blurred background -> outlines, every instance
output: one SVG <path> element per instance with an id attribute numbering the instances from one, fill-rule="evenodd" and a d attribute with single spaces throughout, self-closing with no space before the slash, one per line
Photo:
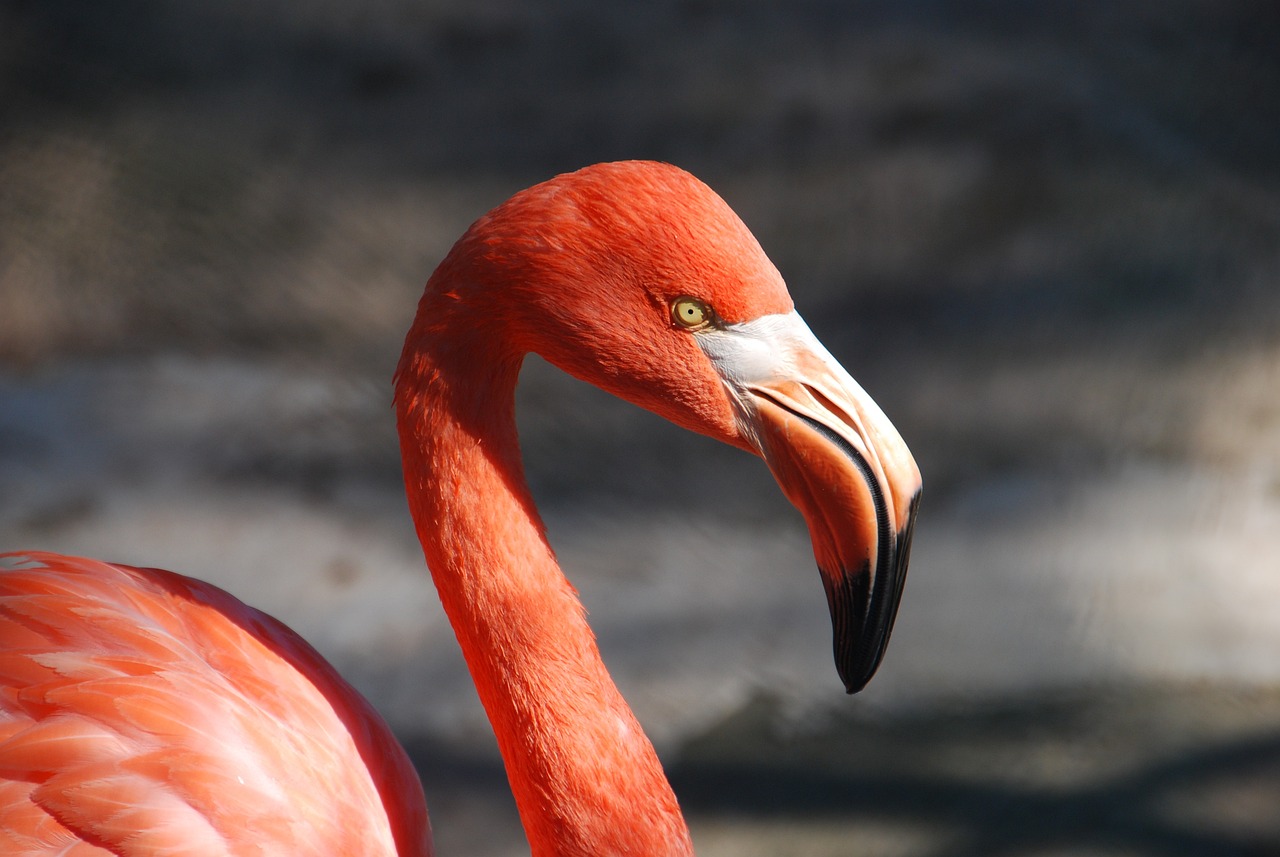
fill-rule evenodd
<path id="1" fill-rule="evenodd" d="M 595 161 L 638 157 L 673 161 L 705 179 L 740 213 L 780 268 L 809 324 L 892 417 L 916 453 L 926 483 L 911 571 L 893 643 L 870 689 L 846 698 L 831 665 L 829 620 L 802 523 L 759 463 L 584 387 L 531 358 L 521 379 L 520 420 L 529 475 L 564 566 L 586 600 L 608 664 L 663 754 L 702 855 L 1277 855 L 1280 845 L 1280 5 L 1242 0 L 1032 2 L 656 2 L 634 7 L 589 2 L 259 0 L 0 1 L 0 543 L 166 567 L 210 580 L 287 621 L 320 647 L 388 716 L 421 767 L 441 854 L 527 854 L 493 740 L 435 598 L 405 511 L 390 406 L 390 376 L 423 281 L 469 222 L 523 186 Z"/>

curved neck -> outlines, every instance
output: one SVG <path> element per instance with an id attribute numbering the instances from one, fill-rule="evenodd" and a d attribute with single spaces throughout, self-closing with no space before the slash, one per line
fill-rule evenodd
<path id="1" fill-rule="evenodd" d="M 655 752 L 604 667 L 578 597 L 558 567 L 523 477 L 514 418 L 514 390 L 522 356 L 503 354 L 488 345 L 498 338 L 452 331 L 445 342 L 437 322 L 434 334 L 410 335 L 397 377 L 396 406 L 409 506 L 437 589 L 496 735 L 533 855 L 662 855 L 693 854 L 687 830 Z"/>

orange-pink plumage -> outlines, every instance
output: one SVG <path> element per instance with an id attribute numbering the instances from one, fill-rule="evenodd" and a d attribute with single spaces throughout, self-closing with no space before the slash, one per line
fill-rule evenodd
<path id="1" fill-rule="evenodd" d="M 58 853 L 66 843 L 83 840 L 114 854 L 391 854 L 398 839 L 401 854 L 428 854 L 428 833 L 420 788 L 412 767 L 382 720 L 308 644 L 280 623 L 214 587 L 162 571 L 112 565 L 91 560 L 39 553 L 4 558 L 11 567 L 0 573 L 0 782 L 0 854 Z"/>
<path id="2" fill-rule="evenodd" d="M 532 351 L 572 374 L 689 428 L 762 456 L 809 526 L 833 621 L 835 662 L 849 693 L 863 686 L 880 663 L 902 590 L 920 482 L 914 461 L 888 419 L 820 344 L 795 312 L 781 277 L 729 205 L 691 175 L 665 164 L 626 162 L 585 168 L 523 191 L 473 224 L 431 275 L 395 373 L 395 405 L 409 506 L 434 581 L 495 732 L 534 857 L 691 855 L 689 832 L 653 748 L 604 667 L 580 602 L 556 562 L 524 478 L 514 420 L 514 391 L 523 355 Z M 380 717 L 314 650 L 284 626 L 214 587 L 172 574 L 50 554 L 31 554 L 0 575 L 0 855 L 429 855 L 426 807 L 411 765 Z"/>

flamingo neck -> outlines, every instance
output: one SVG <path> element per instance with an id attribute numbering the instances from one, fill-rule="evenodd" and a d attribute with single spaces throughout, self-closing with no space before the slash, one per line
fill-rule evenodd
<path id="1" fill-rule="evenodd" d="M 523 475 L 514 417 L 514 391 L 522 355 L 485 355 L 485 348 L 454 342 L 447 347 L 406 348 L 397 383 L 396 404 L 409 505 L 434 581 L 494 730 L 533 855 L 692 855 L 688 831 L 654 749 L 605 669 L 579 599 L 556 562 Z"/>

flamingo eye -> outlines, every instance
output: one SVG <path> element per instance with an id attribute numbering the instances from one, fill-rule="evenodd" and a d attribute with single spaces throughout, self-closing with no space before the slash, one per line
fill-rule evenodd
<path id="1" fill-rule="evenodd" d="M 696 298 L 688 296 L 682 296 L 673 300 L 671 304 L 671 313 L 673 320 L 679 327 L 690 330 L 701 330 L 715 323 L 716 318 L 714 312 L 708 304 Z"/>

